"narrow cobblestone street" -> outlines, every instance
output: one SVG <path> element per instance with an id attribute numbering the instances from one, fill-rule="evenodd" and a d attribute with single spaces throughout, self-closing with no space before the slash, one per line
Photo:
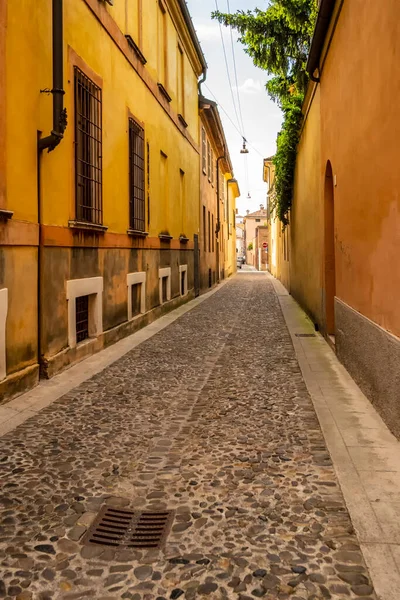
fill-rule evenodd
<path id="1" fill-rule="evenodd" d="M 273 286 L 265 275 L 245 273 L 228 282 L 218 292 L 147 341 L 1 439 L 0 462 L 2 473 L 0 550 L 1 563 L 0 598 L 27 600 L 94 598 L 164 599 L 225 598 L 245 600 L 253 598 L 305 600 L 361 598 L 371 600 L 375 597 L 309 394 L 305 386 Z M 119 509 L 147 511 L 175 511 L 172 526 L 162 549 L 142 551 L 83 543 L 85 533 L 103 504 Z"/>

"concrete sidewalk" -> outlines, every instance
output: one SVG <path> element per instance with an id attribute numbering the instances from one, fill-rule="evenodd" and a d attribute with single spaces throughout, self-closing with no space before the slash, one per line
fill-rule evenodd
<path id="1" fill-rule="evenodd" d="M 400 444 L 391 433 L 375 409 L 346 371 L 322 336 L 315 331 L 312 323 L 279 281 L 268 275 L 274 286 L 289 330 L 304 379 L 313 401 L 350 515 L 360 543 L 379 600 L 399 600 L 400 596 Z M 315 334 L 315 337 L 297 338 L 298 333 Z"/>

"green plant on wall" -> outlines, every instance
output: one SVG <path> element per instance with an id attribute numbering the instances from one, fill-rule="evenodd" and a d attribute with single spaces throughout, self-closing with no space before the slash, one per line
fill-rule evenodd
<path id="1" fill-rule="evenodd" d="M 237 30 L 240 36 L 239 40 L 245 47 L 246 51 L 252 58 L 255 65 L 267 71 L 271 76 L 266 85 L 267 91 L 271 98 L 278 103 L 283 112 L 283 124 L 277 139 L 277 151 L 273 160 L 275 167 L 275 186 L 271 198 L 271 209 L 275 211 L 284 227 L 288 224 L 289 213 L 292 202 L 296 153 L 302 119 L 301 109 L 308 81 L 306 66 L 310 43 L 317 13 L 318 0 L 271 0 L 267 10 L 239 11 L 234 14 L 215 12 L 211 15 L 225 25 Z"/>
<path id="2" fill-rule="evenodd" d="M 248 251 L 252 251 L 253 249 L 253 244 L 254 243 L 250 242 L 247 248 Z"/>

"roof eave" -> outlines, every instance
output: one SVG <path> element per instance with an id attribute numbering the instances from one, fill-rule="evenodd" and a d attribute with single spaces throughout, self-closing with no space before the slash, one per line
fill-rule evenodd
<path id="1" fill-rule="evenodd" d="M 335 5 L 335 0 L 321 0 L 313 35 L 309 54 L 306 67 L 306 71 L 312 79 L 315 71 L 319 65 L 319 61 L 331 20 Z"/>
<path id="2" fill-rule="evenodd" d="M 198 38 L 196 33 L 192 19 L 188 8 L 185 0 L 178 0 L 185 22 L 190 34 L 192 41 L 194 45 L 204 72 L 207 70 L 207 63 Z"/>

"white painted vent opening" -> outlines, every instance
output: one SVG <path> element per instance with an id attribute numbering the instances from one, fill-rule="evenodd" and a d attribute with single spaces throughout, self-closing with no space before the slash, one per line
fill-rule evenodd
<path id="1" fill-rule="evenodd" d="M 180 265 L 179 267 L 180 281 L 180 295 L 183 296 L 187 295 L 188 291 L 188 282 L 187 265 Z"/>
<path id="2" fill-rule="evenodd" d="M 76 319 L 76 299 L 85 296 L 89 296 L 89 302 L 88 306 L 89 312 L 89 338 L 98 337 L 103 331 L 103 322 L 102 313 L 103 307 L 102 303 L 103 285 L 103 277 L 93 277 L 89 278 L 70 280 L 66 281 L 66 295 L 68 303 L 68 343 L 71 349 L 77 346 L 76 331 L 77 322 Z"/>
<path id="3" fill-rule="evenodd" d="M 169 267 L 159 269 L 159 300 L 161 305 L 170 300 L 171 300 L 171 268 Z"/>
<path id="4" fill-rule="evenodd" d="M 128 321 L 135 317 L 146 312 L 146 272 L 127 273 L 128 301 Z"/>

